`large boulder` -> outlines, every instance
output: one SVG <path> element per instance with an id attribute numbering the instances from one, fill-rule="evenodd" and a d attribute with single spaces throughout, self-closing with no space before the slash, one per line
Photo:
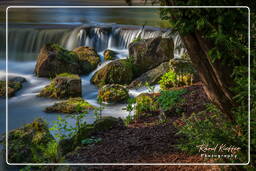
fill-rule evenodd
<path id="1" fill-rule="evenodd" d="M 155 67 L 164 62 L 168 61 L 174 57 L 174 44 L 172 38 L 167 38 L 155 37 L 157 38 L 153 38 L 137 41 L 130 44 L 129 45 L 129 56 L 135 65 L 138 69 L 137 73 L 137 76 Z"/>
<path id="2" fill-rule="evenodd" d="M 104 58 L 105 61 L 110 60 L 114 60 L 116 57 L 117 53 L 114 51 L 108 49 L 106 50 L 105 50 L 103 54 Z"/>
<path id="3" fill-rule="evenodd" d="M 79 59 L 79 63 L 81 67 L 81 72 L 84 74 L 86 74 L 92 71 L 97 68 L 97 67 L 100 62 L 100 58 L 96 51 L 92 48 L 83 46 L 76 48 L 72 51 L 74 52 L 78 55 Z"/>
<path id="4" fill-rule="evenodd" d="M 54 105 L 50 106 L 45 109 L 45 112 L 50 113 L 64 113 L 68 114 L 81 113 L 87 113 L 89 109 L 90 110 L 96 108 L 83 99 L 79 97 L 75 98 L 71 98 L 67 100 L 60 102 L 55 103 Z"/>
<path id="5" fill-rule="evenodd" d="M 43 162 L 47 161 L 43 154 L 43 150 L 47 147 L 50 142 L 54 141 L 54 139 L 52 135 L 51 135 L 46 122 L 41 119 L 36 119 L 35 121 L 20 128 L 13 130 L 8 133 L 8 161 L 11 163 L 32 163 Z"/>
<path id="6" fill-rule="evenodd" d="M 81 72 L 78 55 L 77 56 L 75 52 L 69 51 L 63 48 L 56 44 L 47 44 L 41 49 L 38 57 L 34 73 L 39 77 L 54 77 L 58 74 L 65 72 L 76 74 L 81 74 Z"/>
<path id="7" fill-rule="evenodd" d="M 106 85 L 99 89 L 98 96 L 98 98 L 102 99 L 103 102 L 111 103 L 115 103 L 122 102 L 128 99 L 129 97 L 128 91 L 124 86 L 116 84 L 109 84 L 111 85 Z"/>
<path id="8" fill-rule="evenodd" d="M 129 64 L 129 62 L 125 59 L 119 59 L 121 60 L 116 60 L 107 64 L 107 65 L 102 68 L 95 73 L 91 79 L 91 82 L 99 87 L 100 87 L 107 84 L 120 84 L 125 85 L 123 84 L 128 84 L 132 81 L 133 77 L 133 72 L 132 68 Z"/>
<path id="9" fill-rule="evenodd" d="M 140 76 L 134 80 L 129 84 L 129 88 L 138 88 L 145 85 L 147 83 L 149 83 L 149 85 L 153 85 L 158 83 L 158 82 L 161 78 L 161 77 L 164 73 L 168 72 L 169 68 L 169 63 L 167 62 L 165 62 L 150 70 L 145 73 L 144 73 Z"/>
<path id="10" fill-rule="evenodd" d="M 66 99 L 72 97 L 81 97 L 82 95 L 81 78 L 77 75 L 76 75 L 65 73 L 57 75 L 51 82 L 49 86 L 48 84 L 45 88 L 43 88 L 38 96 L 45 97 L 47 97 L 59 99 Z"/>

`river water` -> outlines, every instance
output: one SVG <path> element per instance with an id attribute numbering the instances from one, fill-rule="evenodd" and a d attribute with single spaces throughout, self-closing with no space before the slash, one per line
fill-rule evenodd
<path id="1" fill-rule="evenodd" d="M 129 55 L 127 47 L 140 33 L 143 38 L 150 38 L 160 36 L 167 36 L 170 30 L 162 27 L 163 23 L 157 14 L 157 9 L 68 9 L 29 9 L 26 13 L 24 9 L 10 9 L 10 23 L 8 31 L 8 71 L 9 75 L 23 76 L 27 81 L 23 86 L 22 90 L 18 91 L 16 95 L 8 100 L 8 130 L 14 129 L 32 121 L 36 118 L 40 117 L 48 121 L 50 125 L 56 119 L 59 114 L 46 114 L 43 110 L 48 106 L 58 101 L 52 99 L 36 97 L 40 90 L 50 82 L 48 79 L 35 77 L 33 73 L 37 56 L 41 47 L 47 43 L 57 43 L 70 50 L 80 46 L 90 46 L 96 49 L 101 58 L 102 64 L 94 71 L 87 75 L 81 76 L 82 82 L 83 98 L 95 106 L 99 106 L 96 100 L 98 88 L 90 83 L 90 79 L 96 71 L 108 63 L 103 61 L 103 52 L 107 49 L 111 49 L 117 52 L 119 59 L 125 58 Z M 105 105 L 102 113 L 106 116 L 122 117 L 123 118 L 129 114 L 123 110 L 126 104 L 116 104 L 114 105 Z M 0 44 L 0 79 L 5 77 L 6 58 L 4 44 Z M 5 99 L 0 99 L 0 134 L 5 133 Z M 181 41 L 177 34 L 172 34 L 175 46 L 175 56 L 178 57 L 184 52 L 179 48 Z M 148 92 L 145 87 L 138 90 L 129 90 L 130 96 L 136 96 L 143 92 Z M 88 123 L 92 123 L 95 119 L 93 114 L 89 113 L 86 119 Z M 4 26 L 1 25 L 0 37 L 3 41 L 5 38 Z M 142 24 L 147 24 L 142 31 Z M 155 89 L 159 91 L 159 86 Z M 74 122 L 70 120 L 70 125 Z"/>

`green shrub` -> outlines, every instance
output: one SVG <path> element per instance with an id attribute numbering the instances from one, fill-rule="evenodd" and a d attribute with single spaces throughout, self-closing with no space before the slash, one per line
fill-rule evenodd
<path id="1" fill-rule="evenodd" d="M 134 118 L 136 120 L 140 118 L 142 116 L 147 114 L 151 114 L 155 112 L 159 109 L 159 106 L 157 102 L 156 101 L 156 97 L 155 99 L 154 95 L 148 94 L 141 94 L 143 95 L 139 95 L 136 99 L 136 103 L 135 110 L 136 110 Z"/>
<path id="2" fill-rule="evenodd" d="M 186 85 L 191 85 L 192 83 L 192 74 L 188 73 L 184 73 L 178 74 L 172 70 L 170 70 L 170 71 L 164 74 L 159 81 L 160 87 L 160 88 L 165 90 L 170 88 L 175 87 Z"/>
<path id="3" fill-rule="evenodd" d="M 159 102 L 160 107 L 163 111 L 167 111 L 171 109 L 177 105 L 178 103 L 182 102 L 182 97 L 180 96 L 186 92 L 184 89 L 180 89 L 182 90 L 175 90 L 167 91 L 169 90 L 162 91 L 161 90 L 160 95 L 157 99 L 158 104 Z"/>

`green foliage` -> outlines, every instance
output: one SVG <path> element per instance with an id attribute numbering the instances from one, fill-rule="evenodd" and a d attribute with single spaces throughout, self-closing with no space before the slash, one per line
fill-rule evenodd
<path id="1" fill-rule="evenodd" d="M 151 114 L 155 112 L 159 109 L 159 105 L 156 100 L 156 97 L 154 95 L 148 94 L 143 94 L 136 97 L 136 103 L 135 107 L 136 113 L 135 111 L 134 119 L 137 120 L 142 116 L 147 114 Z"/>
<path id="2" fill-rule="evenodd" d="M 170 71 L 164 74 L 159 81 L 160 87 L 160 88 L 165 90 L 170 88 L 175 87 L 186 85 L 191 85 L 192 83 L 192 75 L 189 73 L 183 73 L 177 74 L 175 71 L 171 70 Z"/>
<path id="3" fill-rule="evenodd" d="M 43 154 L 42 152 L 43 157 L 48 161 L 46 162 L 52 162 L 54 163 L 59 161 L 58 152 L 58 144 L 55 140 L 51 140 L 53 141 L 48 142 L 47 146 L 42 148 Z"/>
<path id="4" fill-rule="evenodd" d="M 102 139 L 101 138 L 97 138 L 91 137 L 92 138 L 87 138 L 81 141 L 81 144 L 86 145 L 88 145 L 98 143 L 102 141 Z"/>
<path id="5" fill-rule="evenodd" d="M 128 116 L 124 119 L 124 122 L 126 126 L 133 121 L 134 118 L 133 117 L 131 114 L 131 113 L 134 109 L 136 101 L 136 99 L 134 98 L 129 98 L 127 102 L 127 106 L 121 110 L 125 110 L 129 112 Z"/>
<path id="6" fill-rule="evenodd" d="M 86 125 L 86 122 L 84 121 L 85 115 L 89 112 L 85 111 L 84 113 L 80 113 L 82 107 L 78 105 L 77 108 L 78 113 L 73 115 L 69 115 L 64 118 L 60 116 L 58 116 L 57 121 L 53 121 L 54 125 L 49 129 L 56 132 L 54 136 L 58 141 L 69 138 L 73 137 L 79 130 L 82 126 Z M 69 124 L 67 120 L 68 119 L 70 119 L 75 121 L 76 123 L 74 126 Z"/>
<path id="7" fill-rule="evenodd" d="M 162 91 L 161 90 L 160 95 L 157 99 L 158 104 L 159 102 L 160 107 L 163 111 L 167 111 L 171 109 L 177 105 L 178 103 L 182 102 L 182 98 L 181 95 L 183 95 L 186 91 L 183 89 L 180 90 Z"/>
<path id="8" fill-rule="evenodd" d="M 181 128 L 180 126 L 178 134 L 185 135 L 185 136 L 181 144 L 177 146 L 182 150 L 197 154 L 198 154 L 198 150 L 197 146 L 204 144 L 211 146 L 209 147 L 214 147 L 218 144 L 225 144 L 229 146 L 231 145 L 236 147 L 240 147 L 241 151 L 238 155 L 238 160 L 231 160 L 230 162 L 247 162 L 247 133 L 239 137 L 235 136 L 236 132 L 236 129 L 234 129 L 233 124 L 227 120 L 224 116 L 222 112 L 213 105 L 208 103 L 206 110 L 198 113 L 197 114 L 193 113 L 190 117 L 187 118 L 183 116 L 182 120 L 185 124 Z M 248 117 L 245 115 L 239 115 L 245 119 Z"/>
<path id="9" fill-rule="evenodd" d="M 147 81 L 145 84 L 145 86 L 148 90 L 149 93 L 154 93 L 155 91 L 155 86 L 154 85 L 150 85 Z"/>

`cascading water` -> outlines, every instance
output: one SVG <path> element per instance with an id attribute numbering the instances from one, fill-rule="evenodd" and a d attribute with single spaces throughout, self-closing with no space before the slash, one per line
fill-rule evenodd
<path id="1" fill-rule="evenodd" d="M 18 29 L 10 27 L 8 32 L 9 42 L 8 47 L 9 51 L 9 60 L 13 60 L 11 59 L 22 61 L 31 60 L 35 60 L 38 53 L 40 49 L 44 45 L 48 43 L 56 43 L 61 45 L 69 50 L 71 50 L 79 46 L 87 46 L 94 47 L 98 52 L 102 51 L 106 49 L 114 49 L 123 50 L 127 49 L 129 44 L 136 38 L 140 35 L 141 39 L 146 39 L 155 37 L 160 36 L 169 36 L 170 31 L 165 30 L 167 29 L 162 29 L 151 27 L 146 27 L 143 29 L 137 26 L 113 25 L 92 25 L 88 26 L 84 24 L 83 26 L 62 28 L 41 28 L 35 27 Z M 170 34 L 173 38 L 175 47 L 175 57 L 179 57 L 184 51 L 183 45 L 181 40 L 178 34 Z M 5 50 L 4 44 L 1 44 L 0 47 L 1 54 L 3 55 Z M 0 37 L 3 41 L 5 38 L 5 33 L 0 31 Z M 5 57 L 2 55 L 1 55 L 0 59 Z"/>
<path id="2" fill-rule="evenodd" d="M 33 75 L 33 71 L 35 66 L 35 61 L 41 47 L 48 43 L 57 43 L 70 50 L 71 50 L 79 46 L 90 46 L 95 48 L 103 61 L 103 51 L 106 49 L 114 49 L 118 54 L 118 58 L 126 58 L 128 55 L 128 46 L 133 40 L 139 36 L 143 39 L 151 38 L 159 36 L 166 37 L 173 37 L 175 48 L 175 57 L 181 56 L 184 51 L 180 46 L 182 46 L 182 42 L 178 34 L 173 34 L 169 31 L 157 28 L 147 27 L 143 28 L 135 26 L 113 25 L 87 26 L 83 25 L 78 27 L 48 28 L 45 27 L 41 28 L 33 27 L 35 28 L 17 29 L 9 28 L 9 51 L 8 70 L 9 74 L 18 75 L 26 78 L 28 82 L 24 84 L 23 88 L 16 95 L 16 96 L 9 99 L 9 111 L 8 115 L 9 119 L 9 129 L 14 129 L 32 121 L 33 120 L 38 117 L 44 118 L 50 122 L 57 119 L 58 114 L 47 114 L 43 112 L 46 107 L 57 101 L 44 98 L 40 98 L 36 96 L 45 85 L 49 84 L 49 80 L 45 78 L 38 78 Z M 93 73 L 90 74 L 82 77 L 81 76 L 83 88 L 83 98 L 93 105 L 98 106 L 97 99 L 98 88 L 90 83 L 90 79 Z M 128 113 L 122 109 L 126 104 L 119 104 L 117 105 L 106 105 L 103 114 L 105 115 L 119 117 L 125 117 Z M 5 75 L 5 58 L 3 55 L 0 60 L 0 78 Z M 136 96 L 142 92 L 148 91 L 144 88 L 137 90 L 130 90 L 130 96 Z M 0 108 L 5 109 L 5 103 L 4 99 L 0 99 Z M 0 124 L 4 126 L 5 122 L 4 115 L 0 115 Z M 89 113 L 88 122 L 92 122 L 93 113 Z M 103 62 L 94 72 L 108 63 L 109 62 Z M 1 53 L 4 54 L 4 48 L 2 43 L 0 46 Z M 5 33 L 0 32 L 0 37 L 4 40 Z M 0 133 L 5 132 L 1 128 Z"/>

